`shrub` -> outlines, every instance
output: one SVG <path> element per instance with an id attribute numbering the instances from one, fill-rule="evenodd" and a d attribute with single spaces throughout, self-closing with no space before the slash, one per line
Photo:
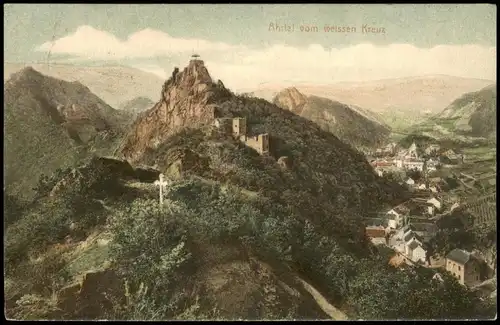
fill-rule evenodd
<path id="1" fill-rule="evenodd" d="M 111 243 L 111 252 L 119 272 L 123 277 L 129 280 L 132 288 L 138 288 L 141 283 L 149 289 L 148 299 L 151 310 L 162 310 L 159 306 L 169 304 L 173 298 L 176 286 L 180 283 L 182 275 L 178 271 L 189 261 L 191 256 L 186 247 L 187 237 L 182 223 L 177 220 L 183 217 L 181 212 L 159 207 L 157 201 L 151 200 L 135 200 L 130 207 L 113 215 L 111 219 L 111 230 L 114 235 L 114 239 Z M 167 317 L 165 309 L 160 317 Z"/>
<path id="2" fill-rule="evenodd" d="M 5 261 L 8 268 L 15 265 L 22 260 L 25 259 L 30 251 L 41 251 L 50 244 L 61 242 L 69 232 L 69 225 L 72 212 L 64 206 L 54 204 L 37 211 L 32 212 L 21 219 L 8 228 L 5 237 Z"/>

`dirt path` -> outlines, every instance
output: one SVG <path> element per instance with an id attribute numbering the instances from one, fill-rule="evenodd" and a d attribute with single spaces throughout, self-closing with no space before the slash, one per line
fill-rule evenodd
<path id="1" fill-rule="evenodd" d="M 301 283 L 305 289 L 310 293 L 317 303 L 320 308 L 328 315 L 334 320 L 346 320 L 348 319 L 346 315 L 328 302 L 325 297 L 312 286 L 310 284 L 298 277 L 295 279 Z"/>

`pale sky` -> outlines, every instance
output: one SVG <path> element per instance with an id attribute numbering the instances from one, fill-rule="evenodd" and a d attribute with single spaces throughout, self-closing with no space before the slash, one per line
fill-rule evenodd
<path id="1" fill-rule="evenodd" d="M 312 4 L 280 5 L 156 5 L 40 4 L 4 4 L 4 55 L 7 62 L 47 62 L 86 65 L 120 64 L 135 67 L 166 78 L 175 66 L 184 67 L 192 53 L 200 53 L 213 77 L 221 79 L 229 88 L 240 89 L 256 87 L 259 83 L 309 83 L 326 84 L 341 81 L 358 81 L 440 74 L 472 78 L 496 80 L 496 9 L 494 5 L 479 4 L 461 5 L 325 5 Z M 350 32 L 325 32 L 325 26 L 350 27 Z M 272 25 L 289 26 L 291 31 L 272 31 Z M 301 26 L 317 27 L 316 31 L 301 31 Z"/>

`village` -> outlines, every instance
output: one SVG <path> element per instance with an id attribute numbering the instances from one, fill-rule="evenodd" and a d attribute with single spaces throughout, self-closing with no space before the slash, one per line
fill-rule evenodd
<path id="1" fill-rule="evenodd" d="M 464 156 L 449 149 L 445 149 L 436 144 L 431 144 L 421 150 L 413 142 L 409 148 L 400 148 L 396 143 L 392 143 L 371 153 L 367 154 L 367 158 L 378 176 L 399 175 L 398 183 L 408 188 L 412 195 L 410 199 L 403 203 L 390 208 L 375 216 L 369 216 L 365 217 L 366 235 L 375 245 L 383 245 L 395 251 L 390 263 L 397 267 L 416 264 L 436 270 L 435 278 L 442 278 L 439 269 L 444 269 L 454 275 L 460 284 L 472 287 L 483 286 L 496 270 L 485 272 L 485 265 L 492 265 L 491 261 L 486 261 L 480 252 L 471 252 L 464 250 L 460 247 L 456 247 L 444 256 L 434 259 L 429 252 L 429 241 L 435 236 L 439 229 L 436 222 L 443 216 L 448 215 L 455 209 L 460 208 L 463 203 L 448 193 L 449 188 L 438 171 L 445 169 L 450 169 L 464 163 Z M 496 286 L 487 292 L 487 295 L 496 295 Z M 479 218 L 477 222 L 483 219 Z"/>

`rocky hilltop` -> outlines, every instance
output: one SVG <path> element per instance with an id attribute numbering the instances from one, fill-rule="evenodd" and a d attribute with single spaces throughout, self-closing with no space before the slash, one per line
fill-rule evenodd
<path id="1" fill-rule="evenodd" d="M 382 122 L 371 116 L 364 110 L 325 98 L 314 96 L 306 96 L 293 87 L 282 90 L 274 97 L 273 103 L 296 114 L 311 120 L 319 125 L 323 129 L 332 133 L 345 142 L 357 147 L 370 147 L 379 145 L 385 141 L 390 133 L 390 128 Z"/>
<path id="2" fill-rule="evenodd" d="M 220 82 L 216 84 L 212 80 L 202 60 L 191 60 L 188 66 L 181 72 L 176 68 L 170 78 L 165 83 L 162 89 L 160 101 L 150 110 L 140 115 L 132 126 L 132 130 L 125 139 L 121 152 L 126 158 L 135 161 L 148 148 L 155 148 L 157 144 L 162 142 L 169 136 L 186 127 L 194 127 L 211 122 L 214 118 L 216 102 L 222 98 L 227 97 L 229 93 Z"/>
<path id="3" fill-rule="evenodd" d="M 287 109 L 296 114 L 301 116 L 304 111 L 304 108 L 307 103 L 307 96 L 301 93 L 294 87 L 290 87 L 283 90 L 274 97 L 273 102 L 277 105 L 285 109 Z"/>

